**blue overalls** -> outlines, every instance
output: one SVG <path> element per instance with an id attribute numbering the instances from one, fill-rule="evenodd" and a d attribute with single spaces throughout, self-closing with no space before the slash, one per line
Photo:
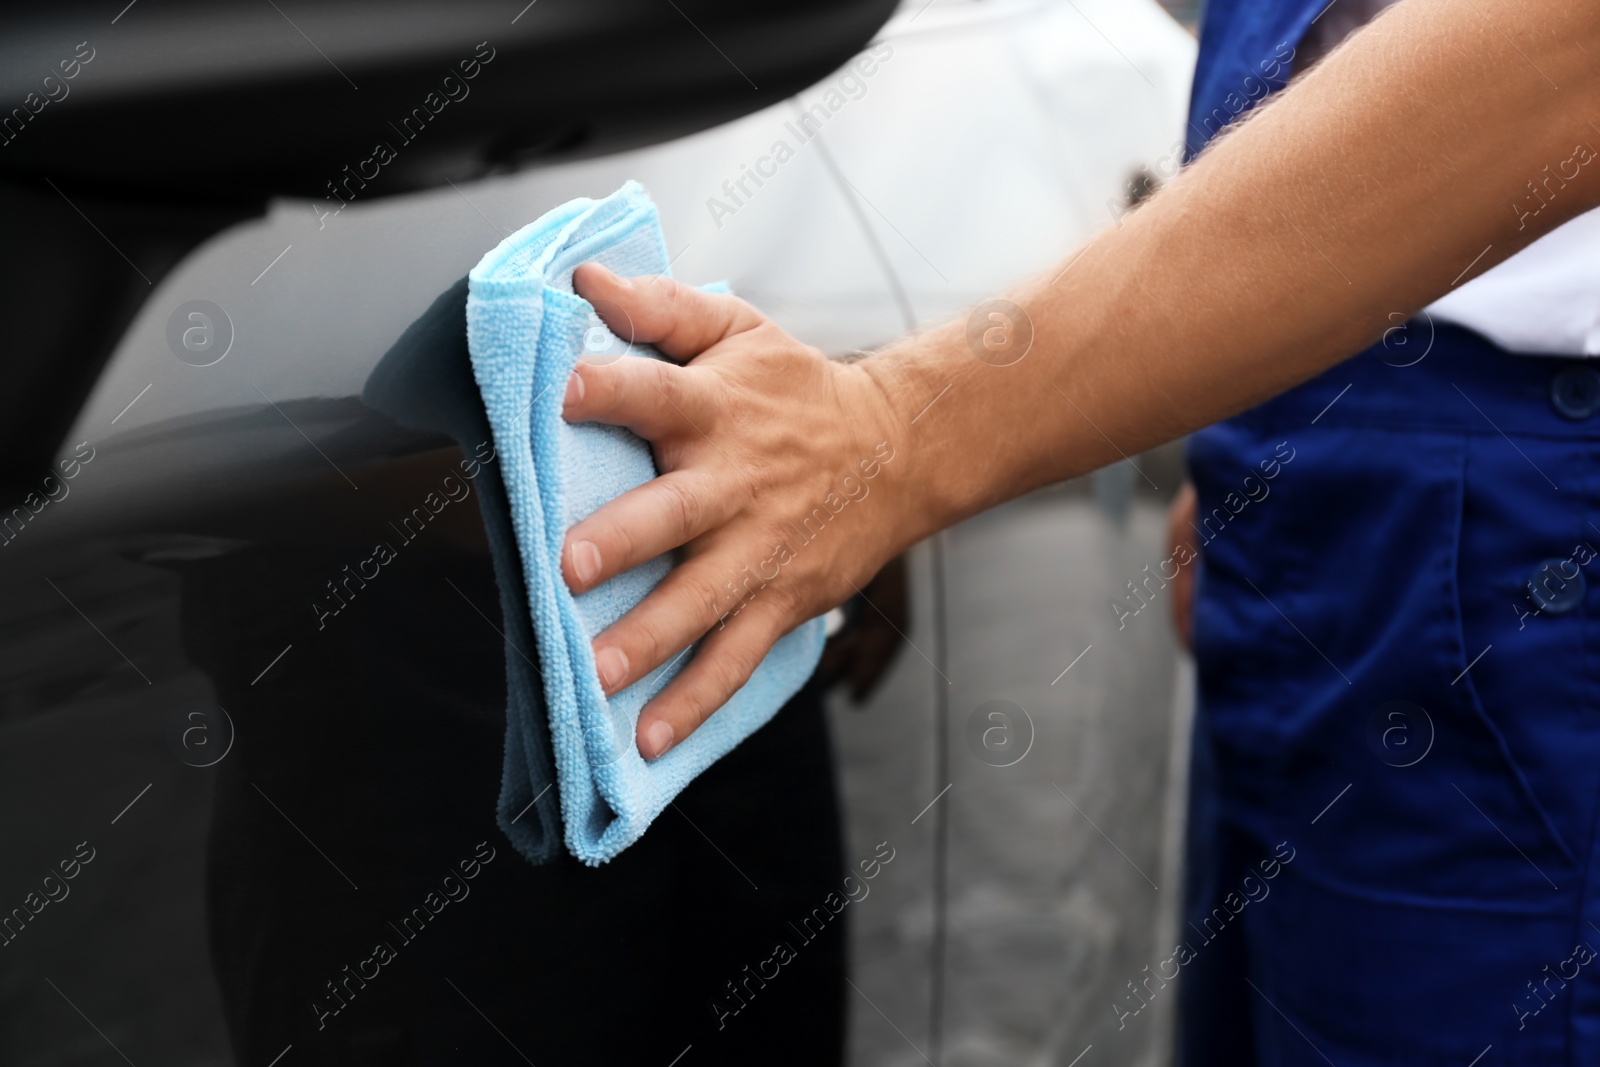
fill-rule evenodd
<path id="1" fill-rule="evenodd" d="M 1471 1067 L 1600 1064 L 1600 886 L 1595 879 L 1600 766 L 1600 632 L 1588 585 L 1600 583 L 1599 373 L 1585 360 L 1511 355 L 1474 333 L 1421 316 L 1393 328 L 1381 343 L 1281 397 L 1193 436 L 1188 456 L 1200 503 L 1193 543 L 1202 559 L 1194 623 L 1199 678 L 1183 940 L 1161 973 L 1181 972 L 1182 1063 L 1187 1067 L 1326 1064 Z M 1191 149 L 1290 75 L 1292 47 L 1327 0 L 1210 0 L 1191 110 Z"/>

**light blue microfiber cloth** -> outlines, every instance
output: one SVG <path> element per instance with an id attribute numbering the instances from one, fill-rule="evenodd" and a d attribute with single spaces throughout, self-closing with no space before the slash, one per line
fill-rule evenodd
<path id="1" fill-rule="evenodd" d="M 590 640 L 641 601 L 670 572 L 672 559 L 660 556 L 574 598 L 560 573 L 561 550 L 567 529 L 606 503 L 657 475 L 649 444 L 623 428 L 594 424 L 568 425 L 561 415 L 567 380 L 581 357 L 662 358 L 654 350 L 620 341 L 572 289 L 573 270 L 592 260 L 623 276 L 668 273 L 667 255 L 656 208 L 638 183 L 630 182 L 604 200 L 577 199 L 561 206 L 508 237 L 470 271 L 467 323 L 472 366 L 488 415 L 510 506 L 536 638 L 568 849 L 591 866 L 608 861 L 635 840 L 694 777 L 769 720 L 807 680 L 819 659 L 825 637 L 822 618 L 807 621 L 779 641 L 744 686 L 697 730 L 658 760 L 646 763 L 635 748 L 635 726 L 641 709 L 688 661 L 682 656 L 607 700 L 598 681 Z M 513 756 L 531 730 L 508 708 L 506 777 L 497 811 L 500 828 L 524 852 L 525 829 L 512 820 L 533 799 Z"/>

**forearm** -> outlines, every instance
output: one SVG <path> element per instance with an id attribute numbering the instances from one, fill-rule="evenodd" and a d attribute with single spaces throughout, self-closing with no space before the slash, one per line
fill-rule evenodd
<path id="1" fill-rule="evenodd" d="M 1515 209 L 1582 144 L 1600 151 L 1600 6 L 1563 0 L 1406 0 L 1215 146 L 1115 230 L 1102 233 L 1048 274 L 1008 295 L 1032 321 L 1033 346 L 1018 363 L 997 367 L 975 357 L 961 320 L 908 339 L 859 365 L 885 392 L 904 443 L 908 542 L 1029 489 L 1105 465 L 1245 409 L 1313 376 L 1376 339 L 1387 327 L 1600 201 L 1600 158 L 1564 172 L 1559 195 L 1535 218 L 1520 219 Z"/>

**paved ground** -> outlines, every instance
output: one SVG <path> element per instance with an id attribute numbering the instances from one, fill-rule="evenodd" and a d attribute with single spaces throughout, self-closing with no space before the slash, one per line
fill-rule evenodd
<path id="1" fill-rule="evenodd" d="M 860 1065 L 1159 1065 L 1169 1062 L 1171 996 L 1119 1027 L 1111 1002 L 1170 939 L 1177 890 L 1182 778 L 1187 683 L 1161 603 L 1118 626 L 1108 602 L 1144 565 L 1161 559 L 1162 511 L 1156 500 L 1136 499 L 1121 524 L 1102 505 L 1119 497 L 1114 485 L 1098 507 L 1090 494 L 1059 490 L 1010 505 L 948 532 L 942 545 L 949 639 L 948 664 L 940 663 L 932 613 L 934 548 L 920 545 L 913 557 L 913 626 L 888 683 L 863 710 L 837 704 L 833 716 L 853 857 L 866 857 L 884 839 L 896 849 L 896 859 L 853 915 L 852 1063 Z M 968 743 L 968 718 L 992 699 L 1023 708 L 1034 732 L 1031 747 L 1011 767 L 986 764 Z M 948 835 L 942 993 L 936 989 L 936 844 L 943 817 Z M 939 770 L 937 689 L 948 695 L 943 724 L 949 762 Z"/>

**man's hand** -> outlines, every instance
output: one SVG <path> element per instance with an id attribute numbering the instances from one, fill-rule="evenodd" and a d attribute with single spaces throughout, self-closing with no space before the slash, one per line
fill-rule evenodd
<path id="1" fill-rule="evenodd" d="M 682 558 L 659 587 L 592 643 L 601 684 L 608 695 L 625 688 L 704 638 L 696 656 L 643 711 L 637 725 L 638 748 L 653 760 L 686 737 L 733 695 L 782 635 L 852 595 L 903 547 L 896 539 L 897 469 L 894 456 L 905 440 L 887 401 L 861 364 L 832 363 L 819 351 L 795 340 L 745 302 L 729 295 L 707 294 L 664 277 L 625 280 L 592 263 L 575 274 L 575 286 L 619 338 L 653 346 L 676 363 L 631 357 L 579 365 L 568 384 L 563 415 L 570 421 L 596 421 L 627 427 L 652 443 L 661 476 L 613 501 L 568 531 L 562 556 L 563 575 L 574 594 L 583 592 L 647 560 L 682 547 Z"/>

